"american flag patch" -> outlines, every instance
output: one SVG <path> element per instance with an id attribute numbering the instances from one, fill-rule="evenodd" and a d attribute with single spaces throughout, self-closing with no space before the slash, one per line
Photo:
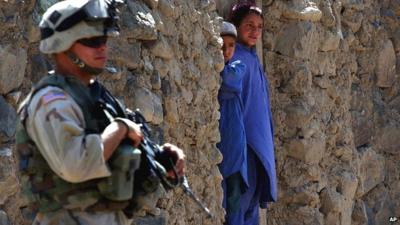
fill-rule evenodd
<path id="1" fill-rule="evenodd" d="M 42 103 L 45 105 L 56 100 L 65 99 L 66 99 L 66 95 L 62 92 L 51 92 L 49 93 L 48 93 L 43 96 L 42 97 Z"/>

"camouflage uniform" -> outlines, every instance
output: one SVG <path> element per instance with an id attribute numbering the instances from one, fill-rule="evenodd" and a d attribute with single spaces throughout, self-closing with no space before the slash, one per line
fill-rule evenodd
<path id="1" fill-rule="evenodd" d="M 35 143 L 41 154 L 54 172 L 64 180 L 75 183 L 111 175 L 110 171 L 103 157 L 103 147 L 100 134 L 85 134 L 85 120 L 82 111 L 76 102 L 66 93 L 61 88 L 49 86 L 37 92 L 32 98 L 28 108 L 28 116 L 25 123 L 29 136 Z M 62 209 L 55 212 L 47 213 L 43 214 L 39 213 L 35 220 L 34 224 L 47 225 L 55 224 L 76 225 L 129 225 L 132 221 L 127 219 L 121 211 L 113 212 L 87 212 Z"/>
<path id="2" fill-rule="evenodd" d="M 126 114 L 114 97 L 99 84 L 95 82 L 87 86 L 72 80 L 77 80 L 75 76 L 64 76 L 65 74 L 42 79 L 23 103 L 20 112 L 21 122 L 18 129 L 16 142 L 21 164 L 20 168 L 23 197 L 25 196 L 31 207 L 38 212 L 34 225 L 127 225 L 133 222 L 125 216 L 122 210 L 128 211 L 126 206 L 130 206 L 133 188 L 119 181 L 115 182 L 107 182 L 116 177 L 133 181 L 133 161 L 129 161 L 128 173 L 124 170 L 120 174 L 111 164 L 110 169 L 105 160 L 103 154 L 104 149 L 101 134 L 110 123 L 111 118 L 126 119 Z M 108 37 L 118 35 L 118 17 L 116 7 L 122 0 L 64 0 L 56 3 L 45 12 L 39 26 L 41 34 L 40 51 L 46 54 L 65 54 L 74 65 L 81 71 L 93 76 L 101 72 L 104 68 L 96 68 L 87 64 L 69 49 L 77 41 L 94 37 Z M 124 193 L 123 198 L 113 198 L 107 195 L 110 186 L 110 191 L 114 187 L 123 187 L 116 193 Z M 125 140 L 119 145 L 128 145 L 128 152 L 131 153 L 132 145 Z M 51 80 L 56 83 L 47 82 Z M 123 159 L 132 159 L 128 157 Z"/>

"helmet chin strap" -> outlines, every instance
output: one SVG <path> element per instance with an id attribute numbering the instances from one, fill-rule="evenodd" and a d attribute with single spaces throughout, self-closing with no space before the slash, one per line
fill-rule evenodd
<path id="1" fill-rule="evenodd" d="M 103 72 L 104 69 L 102 68 L 98 68 L 92 67 L 88 65 L 82 60 L 76 56 L 77 55 L 71 52 L 72 51 L 67 51 L 66 54 L 69 57 L 73 64 L 74 64 L 82 71 L 88 73 L 92 75 L 98 75 Z"/>

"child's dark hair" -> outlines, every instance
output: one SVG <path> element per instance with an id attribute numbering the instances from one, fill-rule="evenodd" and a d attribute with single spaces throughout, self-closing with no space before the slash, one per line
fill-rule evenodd
<path id="1" fill-rule="evenodd" d="M 251 2 L 246 2 L 248 1 L 240 3 L 234 5 L 232 9 L 229 17 L 229 21 L 237 27 L 239 27 L 240 24 L 245 17 L 250 14 L 253 13 L 260 16 L 263 19 L 262 10 L 253 3 Z"/>

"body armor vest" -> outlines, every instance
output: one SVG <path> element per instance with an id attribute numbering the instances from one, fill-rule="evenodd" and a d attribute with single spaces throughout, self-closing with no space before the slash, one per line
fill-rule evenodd
<path id="1" fill-rule="evenodd" d="M 34 209 L 40 212 L 50 212 L 63 208 L 76 210 L 95 211 L 114 211 L 123 209 L 130 203 L 126 199 L 122 200 L 118 199 L 108 198 L 107 193 L 107 185 L 113 185 L 114 180 L 110 180 L 110 177 L 90 180 L 85 182 L 77 183 L 71 183 L 64 180 L 55 174 L 51 169 L 36 147 L 34 142 L 29 137 L 25 127 L 25 121 L 28 116 L 27 109 L 34 94 L 45 87 L 50 86 L 55 86 L 60 88 L 69 94 L 80 107 L 83 113 L 86 125 L 85 132 L 87 134 L 95 133 L 100 134 L 110 122 L 110 118 L 107 118 L 107 112 L 114 117 L 126 117 L 125 112 L 116 99 L 102 86 L 97 82 L 93 83 L 89 88 L 75 78 L 66 76 L 56 75 L 49 75 L 41 80 L 31 91 L 28 96 L 21 105 L 19 110 L 20 120 L 18 124 L 16 139 L 20 163 L 20 177 L 22 189 L 22 193 Z M 130 152 L 135 149 L 131 148 Z M 133 180 L 133 173 L 131 173 L 132 178 Z"/>

